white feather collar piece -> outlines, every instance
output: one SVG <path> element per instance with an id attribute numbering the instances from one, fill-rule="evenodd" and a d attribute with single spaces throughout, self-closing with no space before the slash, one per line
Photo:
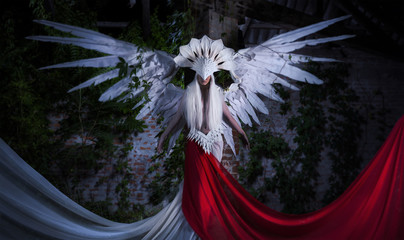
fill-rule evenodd
<path id="1" fill-rule="evenodd" d="M 221 127 L 218 127 L 218 128 L 211 130 L 208 134 L 204 134 L 204 133 L 194 128 L 191 129 L 187 137 L 190 141 L 191 140 L 195 141 L 198 145 L 202 147 L 204 151 L 208 154 L 212 152 L 212 148 L 215 142 L 221 138 L 222 131 Z"/>

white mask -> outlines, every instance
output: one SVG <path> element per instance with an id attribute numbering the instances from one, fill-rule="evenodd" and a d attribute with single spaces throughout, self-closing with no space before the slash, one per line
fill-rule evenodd
<path id="1" fill-rule="evenodd" d="M 192 38 L 189 44 L 180 47 L 180 53 L 174 59 L 178 66 L 183 67 L 188 67 L 195 71 L 199 75 L 204 79 L 205 79 L 209 76 L 213 75 L 213 73 L 222 70 L 227 70 L 231 72 L 235 69 L 235 63 L 233 62 L 234 50 L 230 48 L 225 47 L 221 39 L 217 40 L 213 40 L 205 35 L 200 39 Z"/>

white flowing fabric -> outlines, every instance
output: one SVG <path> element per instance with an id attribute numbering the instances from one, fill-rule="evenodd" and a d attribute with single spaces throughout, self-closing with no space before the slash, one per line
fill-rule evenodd
<path id="1" fill-rule="evenodd" d="M 182 196 L 182 183 L 179 191 L 174 200 L 154 216 L 131 224 L 119 223 L 105 219 L 87 210 L 67 197 L 27 164 L 0 138 L 0 239 L 101 239 L 194 239 L 198 238 L 187 222 L 182 212 L 181 206 Z"/>
<path id="2" fill-rule="evenodd" d="M 312 61 L 328 62 L 336 60 L 325 58 L 316 58 L 290 53 L 307 45 L 313 45 L 350 38 L 352 35 L 299 41 L 295 41 L 349 17 L 345 16 L 312 25 L 276 36 L 255 47 L 240 50 L 234 55 L 232 49 L 225 48 L 221 40 L 214 41 L 205 37 L 200 40 L 192 39 L 189 45 L 180 47 L 180 54 L 175 58 L 163 51 L 140 50 L 136 45 L 118 40 L 95 31 L 43 20 L 37 22 L 71 34 L 77 37 L 32 36 L 27 38 L 35 40 L 70 44 L 98 51 L 108 55 L 103 57 L 82 60 L 54 65 L 43 68 L 80 67 L 115 67 L 122 58 L 128 65 L 141 66 L 141 71 L 137 71 L 136 75 L 141 82 L 145 81 L 151 87 L 141 86 L 133 90 L 131 76 L 126 76 L 101 95 L 100 101 L 110 100 L 127 93 L 124 98 L 134 98 L 146 91 L 150 101 L 141 101 L 134 109 L 145 103 L 136 119 L 141 119 L 149 113 L 153 116 L 163 116 L 165 120 L 162 125 L 166 124 L 177 111 L 179 102 L 185 91 L 170 83 L 179 67 L 192 67 L 197 70 L 185 57 L 200 50 L 200 56 L 208 54 L 210 59 L 216 61 L 216 56 L 221 62 L 217 63 L 217 69 L 229 70 L 235 81 L 229 88 L 224 97 L 235 120 L 251 125 L 250 116 L 259 124 L 255 110 L 268 115 L 268 109 L 259 97 L 260 94 L 274 100 L 282 101 L 271 84 L 279 83 L 294 90 L 298 89 L 283 79 L 290 79 L 319 85 L 322 81 L 315 76 L 298 68 L 297 64 Z M 0 139 L 0 239 L 7 239 L 179 239 L 196 239 L 196 235 L 187 222 L 182 212 L 181 204 L 182 198 L 182 185 L 174 200 L 156 215 L 138 222 L 130 224 L 119 223 L 107 220 L 85 209 L 64 195 L 21 159 L 5 142 Z M 75 90 L 98 84 L 118 76 L 119 71 L 115 69 L 88 80 L 71 90 Z M 226 141 L 235 153 L 231 127 L 222 121 L 223 133 Z M 224 142 L 220 139 L 212 145 L 212 154 L 220 160 Z M 211 72 L 217 70 L 209 60 L 198 59 L 201 68 L 209 62 Z M 174 144 L 179 132 L 178 130 L 170 140 L 170 147 Z"/>

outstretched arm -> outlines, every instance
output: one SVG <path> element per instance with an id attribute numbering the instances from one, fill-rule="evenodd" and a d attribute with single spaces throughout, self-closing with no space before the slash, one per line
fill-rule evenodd
<path id="1" fill-rule="evenodd" d="M 163 146 L 164 142 L 169 134 L 173 133 L 172 132 L 178 124 L 180 124 L 181 121 L 183 117 L 183 109 L 184 99 L 183 97 L 179 105 L 177 112 L 173 117 L 169 123 L 167 127 L 160 137 L 158 143 L 157 148 L 157 150 L 160 154 L 163 150 Z"/>
<path id="2" fill-rule="evenodd" d="M 246 134 L 237 122 L 233 117 L 230 112 L 226 103 L 223 100 L 223 114 L 224 116 L 228 121 L 233 129 L 235 129 L 241 136 L 241 138 L 246 148 L 249 149 L 250 147 L 250 146 L 247 135 Z"/>

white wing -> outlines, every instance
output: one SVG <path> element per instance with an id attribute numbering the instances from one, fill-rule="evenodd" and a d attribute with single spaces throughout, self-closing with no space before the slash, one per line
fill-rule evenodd
<path id="1" fill-rule="evenodd" d="M 236 69 L 230 73 L 235 81 L 225 93 L 225 101 L 230 104 L 229 109 L 233 116 L 238 122 L 239 118 L 244 124 L 252 125 L 251 116 L 254 121 L 259 124 L 259 121 L 254 109 L 268 115 L 268 110 L 263 102 L 258 95 L 259 94 L 277 101 L 284 102 L 276 92 L 272 84 L 277 83 L 294 90 L 299 90 L 285 79 L 289 79 L 314 84 L 322 84 L 321 80 L 312 74 L 299 68 L 298 64 L 310 61 L 331 62 L 336 60 L 328 58 L 320 58 L 290 53 L 296 50 L 302 48 L 308 45 L 312 46 L 323 43 L 345 39 L 353 37 L 353 35 L 344 35 L 333 37 L 296 41 L 301 38 L 321 30 L 336 22 L 341 21 L 348 18 L 350 16 L 344 16 L 338 18 L 322 22 L 288 32 L 276 36 L 255 47 L 240 50 L 235 54 L 233 59 L 236 64 Z M 223 124 L 225 134 L 224 135 L 227 142 L 235 153 L 232 138 L 230 126 Z"/>
<path id="2" fill-rule="evenodd" d="M 119 69 L 115 68 L 122 57 L 129 66 L 136 66 L 140 64 L 139 70 L 134 74 L 141 82 L 145 81 L 149 87 L 142 85 L 137 88 L 131 88 L 132 81 L 133 76 L 127 76 L 116 83 L 102 94 L 99 99 L 101 101 L 106 101 L 121 97 L 123 99 L 130 98 L 134 98 L 146 90 L 148 98 L 148 102 L 143 98 L 134 108 L 138 107 L 145 104 L 136 117 L 138 120 L 142 119 L 150 113 L 154 115 L 162 115 L 165 120 L 162 125 L 164 126 L 167 122 L 175 113 L 178 109 L 181 97 L 183 96 L 184 90 L 174 86 L 170 82 L 179 68 L 171 55 L 162 51 L 153 51 L 146 49 L 142 49 L 134 44 L 115 39 L 107 35 L 94 31 L 82 28 L 44 20 L 35 20 L 35 22 L 49 26 L 62 31 L 70 33 L 78 38 L 59 37 L 51 36 L 34 36 L 26 37 L 29 39 L 42 41 L 76 45 L 84 48 L 98 51 L 102 53 L 108 54 L 108 56 L 86 59 L 58 64 L 41 68 L 42 69 L 73 67 L 110 67 L 114 69 L 90 79 L 73 88 L 68 92 L 73 91 L 93 85 L 96 85 L 119 76 Z M 178 130 L 170 140 L 170 146 L 172 147 L 179 134 Z"/>

